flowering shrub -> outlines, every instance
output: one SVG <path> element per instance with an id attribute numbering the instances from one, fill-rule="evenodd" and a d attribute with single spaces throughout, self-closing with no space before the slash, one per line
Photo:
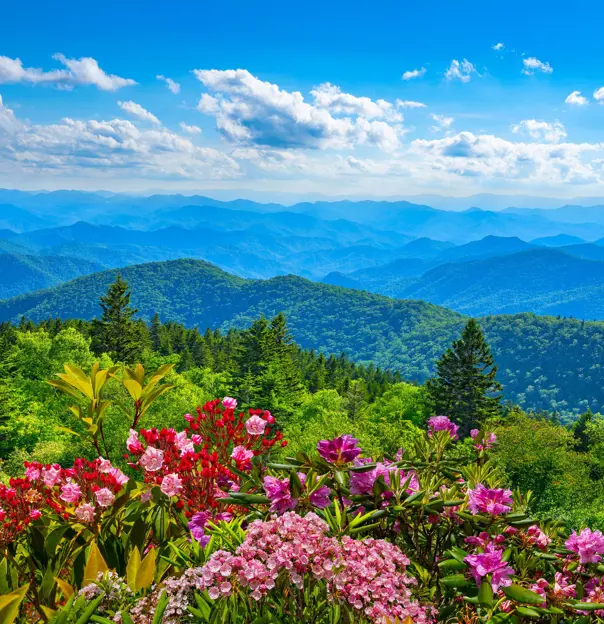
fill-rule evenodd
<path id="1" fill-rule="evenodd" d="M 427 432 L 413 447 L 385 459 L 365 456 L 356 439 L 348 435 L 318 442 L 316 455 L 299 454 L 274 463 L 270 450 L 286 444 L 271 413 L 260 410 L 237 411 L 236 398 L 211 401 L 185 417 L 184 430 L 132 428 L 125 443 L 123 466 L 102 457 L 76 460 L 72 467 L 26 463 L 23 477 L 0 486 L 0 601 L 10 606 L 18 623 L 96 621 L 129 624 L 180 624 L 186 622 L 304 622 L 322 624 L 437 622 L 604 622 L 604 535 L 583 526 L 570 531 L 559 522 L 530 517 L 531 494 L 508 491 L 488 456 L 497 439 L 488 429 L 473 430 L 468 440 L 460 440 L 458 427 L 444 415 L 430 418 Z M 141 389 L 147 387 L 142 371 L 131 371 Z M 92 413 L 102 423 L 102 411 L 81 407 L 81 414 Z M 139 397 L 133 422 L 138 423 L 144 411 Z M 93 448 L 100 448 L 104 441 L 94 428 Z"/>

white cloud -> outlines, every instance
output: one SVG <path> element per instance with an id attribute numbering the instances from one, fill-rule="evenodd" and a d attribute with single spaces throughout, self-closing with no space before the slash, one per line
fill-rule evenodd
<path id="1" fill-rule="evenodd" d="M 500 51 L 504 49 L 505 47 L 506 46 L 502 43 L 500 42 L 492 46 L 492 49 L 496 51 Z"/>
<path id="2" fill-rule="evenodd" d="M 426 104 L 416 101 L 405 100 L 397 99 L 395 103 L 396 107 L 406 109 L 425 108 Z"/>
<path id="3" fill-rule="evenodd" d="M 160 120 L 154 115 L 148 111 L 140 105 L 132 101 L 127 101 L 125 102 L 119 101 L 118 104 L 121 109 L 130 114 L 142 120 L 150 122 L 157 125 L 161 124 Z"/>
<path id="4" fill-rule="evenodd" d="M 202 133 L 202 132 L 201 128 L 195 125 L 188 125 L 184 122 L 180 122 L 179 127 L 185 132 L 189 134 L 196 135 L 198 135 Z"/>
<path id="5" fill-rule="evenodd" d="M 13 111 L 4 105 L 2 98 L 0 95 L 0 137 L 4 134 L 8 135 L 12 134 L 18 130 L 21 125 L 15 116 Z"/>
<path id="6" fill-rule="evenodd" d="M 593 95 L 594 99 L 600 103 L 600 104 L 604 104 L 604 87 L 601 87 L 595 91 Z"/>
<path id="7" fill-rule="evenodd" d="M 460 61 L 453 59 L 445 74 L 446 80 L 453 80 L 457 79 L 464 83 L 469 82 L 473 73 L 477 73 L 474 65 L 466 59 Z"/>
<path id="8" fill-rule="evenodd" d="M 314 106 L 328 110 L 333 114 L 354 115 L 368 119 L 384 119 L 390 121 L 399 122 L 403 121 L 402 115 L 396 111 L 395 107 L 389 102 L 382 99 L 374 101 L 367 97 L 358 97 L 347 93 L 343 93 L 339 87 L 330 83 L 324 83 L 309 91 L 314 98 Z"/>
<path id="9" fill-rule="evenodd" d="M 316 91 L 318 95 L 336 109 L 350 116 L 345 117 L 335 116 L 326 108 L 308 103 L 300 92 L 290 92 L 280 89 L 278 85 L 260 80 L 246 70 L 194 70 L 196 77 L 215 95 L 203 94 L 197 106 L 201 112 L 215 117 L 218 130 L 231 142 L 280 149 L 310 148 L 315 149 L 335 148 L 344 149 L 359 145 L 373 145 L 385 151 L 394 151 L 399 145 L 399 137 L 404 133 L 400 124 L 365 117 L 372 112 L 384 116 L 392 114 L 386 102 L 374 102 L 368 98 L 359 98 L 342 93 L 330 85 L 330 90 Z"/>
<path id="10" fill-rule="evenodd" d="M 170 78 L 162 75 L 157 75 L 155 78 L 166 83 L 167 88 L 174 94 L 178 94 L 181 88 L 180 84 L 176 82 Z"/>
<path id="11" fill-rule="evenodd" d="M 588 100 L 586 97 L 582 96 L 580 91 L 574 91 L 569 94 L 565 100 L 565 104 L 566 103 L 570 105 L 582 106 L 588 104 Z"/>
<path id="12" fill-rule="evenodd" d="M 0 55 L 0 84 L 11 83 L 52 84 L 66 88 L 71 88 L 76 85 L 93 85 L 102 90 L 113 91 L 123 87 L 138 84 L 133 80 L 105 73 L 99 66 L 95 58 L 83 57 L 78 60 L 66 58 L 63 54 L 55 54 L 52 58 L 63 64 L 68 69 L 62 69 L 47 71 L 36 68 L 26 68 L 20 59 L 13 59 Z"/>
<path id="13" fill-rule="evenodd" d="M 421 77 L 425 75 L 427 71 L 425 67 L 421 67 L 421 69 L 417 69 L 405 71 L 402 75 L 402 80 L 408 81 L 409 80 Z"/>
<path id="14" fill-rule="evenodd" d="M 523 60 L 524 69 L 522 71 L 523 74 L 528 75 L 533 75 L 538 72 L 549 74 L 553 73 L 553 69 L 549 63 L 550 62 L 543 62 L 538 59 L 534 57 L 528 57 Z"/>
<path id="15" fill-rule="evenodd" d="M 435 114 L 431 114 L 431 118 L 436 122 L 436 125 L 431 128 L 433 132 L 444 131 L 448 130 L 451 128 L 455 118 L 443 115 Z"/>
<path id="16" fill-rule="evenodd" d="M 534 139 L 544 141 L 550 143 L 557 143 L 567 137 L 567 133 L 563 124 L 557 121 L 550 123 L 543 121 L 533 120 L 524 120 L 517 124 L 512 126 L 512 132 L 517 134 L 524 132 Z"/>

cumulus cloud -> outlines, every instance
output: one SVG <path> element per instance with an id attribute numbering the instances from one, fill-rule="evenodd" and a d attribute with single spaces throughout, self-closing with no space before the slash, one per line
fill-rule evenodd
<path id="1" fill-rule="evenodd" d="M 409 80 L 421 77 L 425 75 L 427 71 L 425 67 L 421 67 L 420 69 L 409 70 L 404 72 L 402 75 L 402 80 L 408 81 Z"/>
<path id="2" fill-rule="evenodd" d="M 436 114 L 431 114 L 431 118 L 435 121 L 436 125 L 431 128 L 433 132 L 443 131 L 447 131 L 451 128 L 455 118 L 447 116 Z"/>
<path id="3" fill-rule="evenodd" d="M 552 143 L 556 143 L 566 138 L 567 134 L 564 125 L 558 121 L 551 123 L 531 119 L 521 121 L 520 123 L 512 126 L 512 133 L 523 133 L 528 134 L 531 138 Z"/>
<path id="4" fill-rule="evenodd" d="M 170 78 L 162 75 L 157 75 L 155 78 L 166 83 L 167 88 L 174 94 L 180 93 L 181 85 Z"/>
<path id="5" fill-rule="evenodd" d="M 473 73 L 477 73 L 474 65 L 466 59 L 459 61 L 454 59 L 445 73 L 446 80 L 459 80 L 464 83 L 470 82 Z"/>
<path id="6" fill-rule="evenodd" d="M 594 92 L 593 96 L 595 100 L 602 104 L 604 103 L 604 87 L 601 87 L 595 91 Z"/>
<path id="7" fill-rule="evenodd" d="M 574 91 L 569 94 L 565 100 L 565 103 L 570 105 L 581 106 L 588 104 L 588 100 L 586 97 L 582 96 L 580 91 Z"/>
<path id="8" fill-rule="evenodd" d="M 523 67 L 522 73 L 526 75 L 533 75 L 538 72 L 549 74 L 553 73 L 553 69 L 549 63 L 550 62 L 543 62 L 538 59 L 534 57 L 530 57 L 523 59 Z"/>
<path id="9" fill-rule="evenodd" d="M 525 180 L 543 184 L 557 184 L 561 183 L 584 184 L 600 181 L 596 163 L 584 162 L 583 157 L 590 152 L 602 152 L 603 144 L 543 143 L 517 143 L 491 135 L 475 135 L 470 132 L 462 132 L 456 135 L 436 140 L 425 140 L 419 139 L 412 142 L 411 151 L 421 158 L 423 166 L 428 166 L 435 171 L 450 175 L 510 181 Z"/>
<path id="10" fill-rule="evenodd" d="M 354 115 L 368 119 L 385 119 L 389 121 L 401 122 L 403 119 L 402 115 L 396 111 L 395 107 L 388 101 L 381 99 L 374 101 L 367 97 L 359 97 L 342 92 L 339 87 L 330 83 L 324 83 L 315 88 L 310 92 L 314 99 L 314 106 L 328 110 L 333 114 Z"/>
<path id="11" fill-rule="evenodd" d="M 105 73 L 99 66 L 98 62 L 94 58 L 84 57 L 77 59 L 70 59 L 61 54 L 56 54 L 52 57 L 68 69 L 45 71 L 41 69 L 24 67 L 22 62 L 19 58 L 14 59 L 4 56 L 0 56 L 0 84 L 11 83 L 49 84 L 70 88 L 77 85 L 92 85 L 102 90 L 109 91 L 114 91 L 123 87 L 137 84 L 134 80 L 123 78 L 119 76 Z"/>
<path id="12" fill-rule="evenodd" d="M 161 124 L 160 120 L 154 115 L 140 105 L 132 101 L 127 101 L 125 102 L 119 101 L 118 104 L 121 109 L 130 114 L 144 121 L 148 121 L 154 124 L 159 125 Z"/>
<path id="13" fill-rule="evenodd" d="M 102 121 L 93 120 L 83 121 L 66 118 L 55 124 L 46 125 L 22 123 L 18 121 L 10 110 L 0 104 L 0 164 L 8 165 L 10 170 L 20 170 L 30 175 L 34 172 L 59 175 L 76 175 L 140 177 L 163 179 L 226 179 L 241 176 L 239 164 L 231 157 L 215 149 L 195 146 L 190 139 L 161 128 L 141 129 L 129 121 L 121 119 Z"/>
<path id="14" fill-rule="evenodd" d="M 425 108 L 426 104 L 416 101 L 396 99 L 395 104 L 397 108 L 410 109 L 421 108 Z"/>
<path id="15" fill-rule="evenodd" d="M 188 125 L 184 122 L 180 122 L 179 127 L 185 132 L 189 134 L 196 135 L 198 135 L 202 133 L 202 132 L 201 128 L 195 125 Z"/>
<path id="16" fill-rule="evenodd" d="M 314 104 L 308 103 L 300 92 L 291 92 L 281 89 L 278 85 L 260 80 L 246 70 L 194 70 L 195 75 L 213 95 L 204 92 L 198 104 L 198 111 L 215 117 L 218 130 L 231 142 L 271 148 L 293 149 L 298 148 L 323 149 L 328 148 L 344 149 L 359 145 L 372 145 L 391 152 L 399 146 L 399 138 L 403 131 L 401 124 L 391 122 L 398 115 L 386 101 L 374 102 L 368 98 L 359 98 L 344 93 L 332 86 L 313 90 Z M 371 115 L 377 115 L 390 120 L 377 119 Z M 318 101 L 329 107 L 318 105 Z"/>
<path id="17" fill-rule="evenodd" d="M 496 51 L 502 51 L 505 47 L 503 43 L 500 42 L 492 46 L 492 49 Z"/>

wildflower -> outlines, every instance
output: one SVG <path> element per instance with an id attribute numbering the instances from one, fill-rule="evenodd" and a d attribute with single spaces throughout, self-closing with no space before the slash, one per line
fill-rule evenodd
<path id="1" fill-rule="evenodd" d="M 317 449 L 321 457 L 327 461 L 338 465 L 343 464 L 350 463 L 360 455 L 362 451 L 358 445 L 359 441 L 350 435 L 345 435 L 329 440 L 322 440 L 318 442 Z"/>
<path id="2" fill-rule="evenodd" d="M 134 454 L 139 454 L 143 452 L 144 448 L 138 437 L 139 433 L 131 428 L 129 432 L 129 437 L 127 438 L 126 445 L 128 451 Z"/>
<path id="3" fill-rule="evenodd" d="M 88 523 L 89 524 L 93 522 L 95 518 L 95 511 L 93 506 L 89 503 L 85 503 L 77 507 L 75 511 L 76 516 L 80 522 Z"/>
<path id="4" fill-rule="evenodd" d="M 266 421 L 260 417 L 255 414 L 246 421 L 245 425 L 247 432 L 251 435 L 262 435 L 264 432 L 267 425 Z"/>
<path id="5" fill-rule="evenodd" d="M 319 509 L 323 509 L 327 507 L 331 504 L 330 496 L 331 490 L 326 486 L 322 486 L 313 492 L 312 492 L 309 498 L 311 504 Z"/>
<path id="6" fill-rule="evenodd" d="M 254 452 L 241 445 L 237 445 L 233 450 L 230 456 L 235 460 L 238 465 L 242 465 L 244 466 L 248 464 L 250 460 L 254 457 Z"/>
<path id="7" fill-rule="evenodd" d="M 579 554 L 579 561 L 582 563 L 599 563 L 601 560 L 601 555 L 604 554 L 604 536 L 599 530 L 592 532 L 589 528 L 585 528 L 578 534 L 573 530 L 571 535 L 567 540 L 565 544 L 566 548 Z"/>
<path id="8" fill-rule="evenodd" d="M 161 469 L 163 463 L 164 455 L 164 451 L 153 447 L 149 446 L 145 451 L 138 462 L 148 471 L 151 472 L 155 472 Z"/>
<path id="9" fill-rule="evenodd" d="M 102 507 L 109 507 L 114 503 L 115 499 L 115 495 L 107 488 L 101 488 L 94 493 L 97 499 L 98 504 Z"/>
<path id="10" fill-rule="evenodd" d="M 433 416 L 428 420 L 429 434 L 431 437 L 435 432 L 442 431 L 448 431 L 452 440 L 459 440 L 458 432 L 459 426 L 452 422 L 447 416 L 440 415 L 438 416 Z"/>
<path id="11" fill-rule="evenodd" d="M 479 451 L 488 450 L 492 448 L 496 442 L 497 438 L 496 434 L 491 432 L 487 436 L 485 435 L 481 443 L 475 444 L 475 448 Z M 473 429 L 470 433 L 471 438 L 474 440 L 478 437 L 479 433 L 479 429 Z"/>
<path id="12" fill-rule="evenodd" d="M 32 520 L 36 520 L 40 518 L 42 515 L 41 511 L 37 509 L 34 509 L 30 511 L 30 517 Z"/>
<path id="13" fill-rule="evenodd" d="M 204 547 L 210 542 L 210 536 L 205 534 L 204 529 L 211 515 L 207 512 L 197 512 L 192 517 L 188 524 L 188 527 L 192 534 L 194 539 L 199 542 L 202 547 Z"/>
<path id="14" fill-rule="evenodd" d="M 538 525 L 533 525 L 527 529 L 527 534 L 529 543 L 533 544 L 543 550 L 550 544 L 552 540 L 542 531 Z"/>
<path id="15" fill-rule="evenodd" d="M 224 397 L 222 403 L 225 408 L 234 410 L 237 406 L 237 400 L 231 397 Z"/>
<path id="16" fill-rule="evenodd" d="M 470 572 L 478 586 L 484 577 L 491 574 L 491 585 L 494 592 L 497 592 L 500 586 L 509 586 L 512 582 L 510 578 L 514 571 L 503 559 L 503 551 L 497 549 L 494 543 L 491 543 L 486 546 L 485 552 L 466 556 L 464 560 L 470 568 Z"/>
<path id="17" fill-rule="evenodd" d="M 58 484 L 61 479 L 61 467 L 57 464 L 55 464 L 46 468 L 42 472 L 42 479 L 45 485 L 51 488 Z"/>
<path id="18" fill-rule="evenodd" d="M 39 479 L 41 475 L 41 471 L 39 465 L 31 463 L 26 463 L 25 476 L 29 479 L 33 481 Z"/>
<path id="19" fill-rule="evenodd" d="M 280 480 L 275 477 L 270 476 L 266 476 L 263 481 L 263 485 L 265 492 L 271 503 L 270 510 L 279 514 L 282 514 L 287 511 L 295 508 L 297 504 L 297 499 L 292 498 L 289 483 L 289 479 Z"/>
<path id="20" fill-rule="evenodd" d="M 474 489 L 469 490 L 469 509 L 474 514 L 483 513 L 487 513 L 491 515 L 499 515 L 510 511 L 512 502 L 511 491 L 506 489 L 489 489 L 480 483 Z"/>
<path id="21" fill-rule="evenodd" d="M 77 503 L 79 500 L 82 494 L 80 486 L 75 483 L 71 482 L 66 482 L 61 488 L 60 499 L 68 503 Z"/>
<path id="22" fill-rule="evenodd" d="M 181 492 L 183 488 L 182 481 L 178 475 L 174 473 L 172 473 L 163 477 L 160 488 L 163 493 L 167 496 L 171 497 L 176 496 Z"/>

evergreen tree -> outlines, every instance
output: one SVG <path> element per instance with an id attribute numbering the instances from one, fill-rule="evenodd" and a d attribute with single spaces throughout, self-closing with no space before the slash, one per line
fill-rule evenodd
<path id="1" fill-rule="evenodd" d="M 488 417 L 497 415 L 501 409 L 499 392 L 502 388 L 496 378 L 497 369 L 489 346 L 477 322 L 472 318 L 464 328 L 460 339 L 454 342 L 441 357 L 437 364 L 437 376 L 426 383 L 436 413 L 446 415 L 460 426 L 460 434 L 466 435 Z"/>
<path id="2" fill-rule="evenodd" d="M 117 278 L 109 287 L 105 295 L 100 298 L 100 306 L 103 312 L 101 319 L 94 322 L 94 345 L 97 353 L 108 352 L 114 361 L 133 363 L 139 358 L 144 346 L 141 341 L 141 329 L 139 325 L 133 318 L 138 311 L 130 305 L 131 292 L 126 281 L 118 274 Z"/>
<path id="3" fill-rule="evenodd" d="M 162 338 L 162 324 L 158 313 L 156 312 L 153 317 L 151 321 L 150 328 L 150 336 L 153 350 L 159 352 Z"/>

